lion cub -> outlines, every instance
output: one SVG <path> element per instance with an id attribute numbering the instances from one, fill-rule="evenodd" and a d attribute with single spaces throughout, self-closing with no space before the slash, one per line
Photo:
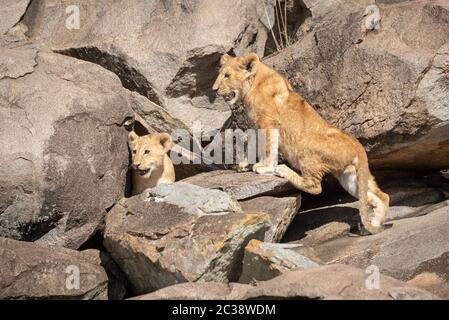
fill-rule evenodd
<path id="1" fill-rule="evenodd" d="M 128 144 L 132 154 L 132 166 L 133 170 L 132 183 L 132 195 L 141 194 L 145 189 L 157 186 L 162 183 L 173 183 L 175 180 L 175 173 L 173 164 L 170 158 L 167 154 L 172 147 L 173 142 L 171 136 L 167 133 L 154 133 L 143 136 L 139 136 L 134 132 L 130 132 L 128 136 Z"/>
<path id="2" fill-rule="evenodd" d="M 266 156 L 264 160 L 254 165 L 253 170 L 258 173 L 272 173 L 285 178 L 298 189 L 311 194 L 321 194 L 321 182 L 324 175 L 329 172 L 336 177 L 344 188 L 352 195 L 360 200 L 360 214 L 363 225 L 371 233 L 377 233 L 383 230 L 382 224 L 386 218 L 389 205 L 389 196 L 380 190 L 370 172 L 367 155 L 362 145 L 353 137 L 327 122 L 298 94 L 294 92 L 287 80 L 274 70 L 262 63 L 256 54 L 252 53 L 241 57 L 222 56 L 220 63 L 221 67 L 213 88 L 220 95 L 230 104 L 235 104 L 238 100 L 242 100 L 250 116 L 259 128 L 268 130 L 273 129 L 279 129 L 279 147 L 283 156 L 294 169 L 301 172 L 301 176 L 286 165 L 276 165 L 273 153 L 269 151 L 271 143 L 269 133 L 266 139 Z M 370 219 L 368 211 L 368 205 L 374 209 L 374 218 Z"/>

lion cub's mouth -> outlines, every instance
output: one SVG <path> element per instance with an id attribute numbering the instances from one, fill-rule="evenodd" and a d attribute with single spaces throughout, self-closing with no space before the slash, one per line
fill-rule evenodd
<path id="1" fill-rule="evenodd" d="M 234 91 L 232 91 L 228 93 L 223 96 L 224 100 L 227 102 L 231 101 L 235 98 L 236 94 Z"/>
<path id="2" fill-rule="evenodd" d="M 137 173 L 141 176 L 144 176 L 148 174 L 150 171 L 150 169 L 143 170 L 139 169 L 138 171 L 137 169 Z"/>

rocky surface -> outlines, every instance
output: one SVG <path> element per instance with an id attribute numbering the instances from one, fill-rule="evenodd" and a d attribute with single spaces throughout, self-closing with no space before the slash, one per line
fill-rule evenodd
<path id="1" fill-rule="evenodd" d="M 2 35 L 15 26 L 19 22 L 21 18 L 24 14 L 31 0 L 2 0 L 2 9 L 0 13 L 0 35 Z"/>
<path id="2" fill-rule="evenodd" d="M 0 253 L 0 299 L 121 299 L 139 294 L 135 299 L 420 299 L 449 298 L 449 240 L 448 236 L 449 194 L 449 84 L 449 3 L 444 0 L 359 0 L 243 1 L 193 0 L 157 1 L 3 0 L 0 15 Z M 323 193 L 317 197 L 301 193 L 279 177 L 227 170 L 236 164 L 176 164 L 177 183 L 155 188 L 127 199 L 130 187 L 127 131 L 179 133 L 180 128 L 186 137 L 177 137 L 170 156 L 196 160 L 200 147 L 217 147 L 219 139 L 203 141 L 194 132 L 201 128 L 204 139 L 214 129 L 249 129 L 255 126 L 240 103 L 230 108 L 210 90 L 217 73 L 219 57 L 225 52 L 239 55 L 252 51 L 261 56 L 279 51 L 263 59 L 291 80 L 292 85 L 328 120 L 359 138 L 369 152 L 371 166 L 377 181 L 391 199 L 387 230 L 377 235 L 360 237 L 358 205 L 330 176 L 323 181 Z M 380 29 L 362 30 L 366 6 L 375 3 L 380 7 Z M 73 265 L 80 268 L 81 287 L 71 289 L 72 279 Z M 275 39 L 284 37 L 283 49 L 276 48 Z M 278 22 L 281 7 L 288 19 Z"/>
<path id="3" fill-rule="evenodd" d="M 100 2 L 90 1 L 45 1 L 32 2 L 23 20 L 29 27 L 28 35 L 33 39 L 63 53 L 100 64 L 119 75 L 125 87 L 141 94 L 172 112 L 175 116 L 190 125 L 196 120 L 200 120 L 207 130 L 221 128 L 230 115 L 229 109 L 222 99 L 215 100 L 210 90 L 217 73 L 216 64 L 220 56 L 232 49 L 237 54 L 254 51 L 262 55 L 267 37 L 267 16 L 273 21 L 273 9 L 270 1 L 264 1 L 267 9 L 266 14 L 260 1 L 225 1 L 213 0 L 164 2 L 158 1 L 140 1 L 130 2 L 125 0 Z M 78 30 L 63 28 L 68 16 L 65 9 L 70 5 L 78 6 L 81 19 Z"/>
<path id="4" fill-rule="evenodd" d="M 215 170 L 215 171 L 199 174 L 195 176 L 184 179 L 183 182 L 200 186 L 206 188 L 222 190 L 238 200 L 242 200 L 258 196 L 273 195 L 282 195 L 296 190 L 288 182 L 288 181 L 279 177 L 271 175 L 261 175 L 251 172 L 240 173 L 232 170 Z"/>
<path id="5" fill-rule="evenodd" d="M 447 280 L 449 269 L 449 235 L 447 231 L 449 226 L 449 207 L 444 202 L 442 207 L 423 216 L 393 221 L 392 227 L 377 235 L 367 237 L 341 238 L 324 243 L 314 248 L 319 258 L 328 263 L 343 263 L 363 267 L 374 265 L 378 267 L 382 273 L 402 280 L 409 280 L 420 273 L 425 272 L 434 272 Z"/>
<path id="6" fill-rule="evenodd" d="M 319 266 L 319 264 L 291 249 L 300 246 L 296 244 L 284 244 L 266 243 L 256 240 L 251 240 L 245 248 L 242 271 L 239 281 L 241 283 L 254 283 L 260 281 L 269 280 L 290 270 L 299 269 L 305 269 Z"/>
<path id="7" fill-rule="evenodd" d="M 280 242 L 286 231 L 299 209 L 301 202 L 301 198 L 299 195 L 295 197 L 284 197 L 280 198 L 274 197 L 264 196 L 244 201 L 240 201 L 243 211 L 261 212 L 265 212 L 269 215 L 270 221 L 270 227 L 265 236 L 265 242 Z"/>
<path id="8" fill-rule="evenodd" d="M 354 267 L 341 265 L 333 265 L 289 272 L 270 280 L 261 282 L 254 286 L 240 284 L 192 283 L 175 285 L 152 293 L 132 298 L 138 300 L 183 299 L 189 300 L 196 299 L 221 299 L 225 300 L 248 299 L 293 299 L 360 300 L 390 300 L 437 299 L 439 298 L 426 291 L 412 286 L 387 276 L 379 275 L 380 288 L 373 288 L 369 289 L 366 285 L 367 275 L 363 270 Z"/>
<path id="9" fill-rule="evenodd" d="M 127 199 L 122 199 L 109 213 L 107 218 L 104 243 L 109 252 L 125 273 L 131 283 L 132 290 L 137 294 L 147 293 L 167 286 L 182 282 L 210 281 L 227 282 L 237 279 L 244 247 L 250 239 L 262 239 L 268 226 L 268 215 L 261 213 L 243 213 L 237 202 L 221 191 L 206 189 L 179 182 L 171 185 L 161 185 L 143 194 Z"/>
<path id="10" fill-rule="evenodd" d="M 80 252 L 70 249 L 41 246 L 36 244 L 4 238 L 0 238 L 0 299 L 108 299 L 108 276 L 100 264 L 99 253 L 96 249 Z"/>
<path id="11" fill-rule="evenodd" d="M 361 35 L 362 15 L 367 5 L 376 2 L 367 0 L 350 2 L 305 0 L 304 4 L 310 12 L 310 17 L 301 25 L 296 36 L 299 40 L 289 47 L 264 61 L 288 77 L 294 88 L 304 96 L 326 119 L 360 139 L 368 149 L 372 166 L 420 169 L 443 169 L 448 167 L 449 137 L 449 88 L 448 84 L 449 48 L 449 3 L 445 1 L 396 1 L 392 3 L 380 3 L 381 28 L 367 33 L 363 40 Z"/>
<path id="12" fill-rule="evenodd" d="M 127 134 L 122 124 L 133 117 L 131 106 L 134 97 L 121 86 L 118 78 L 110 72 L 96 65 L 42 50 L 29 41 L 17 37 L 5 36 L 0 39 L 1 63 L 3 67 L 0 72 L 0 137 L 3 147 L 0 152 L 0 235 L 17 239 L 77 248 L 97 231 L 108 208 L 124 195 L 126 173 L 128 165 Z"/>

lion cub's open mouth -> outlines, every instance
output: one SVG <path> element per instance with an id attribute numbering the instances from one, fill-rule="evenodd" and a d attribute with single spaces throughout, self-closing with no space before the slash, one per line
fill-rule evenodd
<path id="1" fill-rule="evenodd" d="M 144 176 L 150 172 L 150 169 L 142 170 L 138 169 L 140 170 L 137 170 L 137 172 L 140 176 Z"/>
<path id="2" fill-rule="evenodd" d="M 232 91 L 228 93 L 223 96 L 224 100 L 227 102 L 232 101 L 235 97 L 236 95 L 234 91 Z"/>

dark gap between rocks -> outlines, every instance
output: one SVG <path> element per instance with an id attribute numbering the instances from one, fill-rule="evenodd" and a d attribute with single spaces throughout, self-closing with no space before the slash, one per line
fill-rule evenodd
<path id="1" fill-rule="evenodd" d="M 119 78 L 126 89 L 136 92 L 153 102 L 163 107 L 163 102 L 145 77 L 137 70 L 131 66 L 130 67 L 123 58 L 104 52 L 95 47 L 81 47 L 79 48 L 73 48 L 61 50 L 54 50 L 54 52 L 97 64 L 116 74 Z"/>
<path id="2" fill-rule="evenodd" d="M 279 44 L 282 36 L 282 41 L 284 45 L 282 49 L 288 46 L 285 42 L 286 36 L 290 45 L 297 41 L 297 37 L 296 35 L 299 28 L 307 18 L 312 17 L 311 12 L 307 7 L 302 0 L 284 0 L 280 1 L 276 0 L 276 8 L 277 12 L 281 12 L 284 14 L 285 6 L 286 4 L 287 14 L 287 23 L 286 28 L 279 14 L 276 17 L 276 10 L 275 13 L 275 20 L 272 29 L 268 33 L 268 38 L 265 47 L 264 58 L 279 51 L 276 45 L 276 40 Z"/>

